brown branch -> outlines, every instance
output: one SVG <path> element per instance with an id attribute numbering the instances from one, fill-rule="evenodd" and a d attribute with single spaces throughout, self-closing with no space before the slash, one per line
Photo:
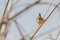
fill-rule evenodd
<path id="1" fill-rule="evenodd" d="M 38 4 L 40 4 L 40 5 L 53 5 L 53 6 L 56 6 L 56 4 L 48 3 L 48 2 L 39 2 Z M 20 6 L 31 5 L 31 3 L 21 4 L 22 5 L 14 6 L 14 8 L 13 9 L 17 8 L 17 7 L 20 7 Z M 14 5 L 15 5 L 15 4 Z"/>
<path id="2" fill-rule="evenodd" d="M 3 13 L 3 17 L 4 16 L 8 6 L 10 0 L 8 0 L 4 11 Z"/>
<path id="3" fill-rule="evenodd" d="M 30 40 L 34 39 L 33 38 L 43 25 L 51 15 L 58 6 L 59 6 L 60 2 L 59 2 L 51 12 L 47 18 L 46 17 L 45 21 L 41 26 L 37 27 L 38 28 L 34 30 L 33 34 L 30 38 Z"/>
<path id="4" fill-rule="evenodd" d="M 51 12 L 49 15 L 45 20 L 46 21 L 54 11 L 59 5 L 60 3 L 60 1 Z"/>
<path id="5" fill-rule="evenodd" d="M 49 7 L 45 13 L 46 14 L 42 17 L 45 17 L 49 10 L 52 4 L 50 5 L 49 6 Z"/>
<path id="6" fill-rule="evenodd" d="M 35 38 L 38 37 L 43 36 L 50 33 L 50 32 L 54 32 L 53 31 L 58 29 L 59 27 L 60 29 L 60 24 L 59 26 L 55 26 L 57 27 L 51 29 L 48 31 L 42 33 L 37 36 L 35 36 Z"/>
<path id="7" fill-rule="evenodd" d="M 57 40 L 60 33 L 60 30 L 59 30 L 55 40 Z"/>
<path id="8" fill-rule="evenodd" d="M 17 21 L 15 19 L 14 21 L 16 25 L 18 30 L 22 37 L 21 40 L 25 40 L 25 38 L 19 26 L 18 25 Z"/>
<path id="9" fill-rule="evenodd" d="M 9 0 L 8 0 L 5 8 L 3 14 L 1 21 L 1 23 L 0 24 L 1 24 L 4 18 L 6 10 L 7 10 L 7 7 L 9 3 Z M 0 31 L 2 26 L 3 25 L 0 25 Z"/>
<path id="10" fill-rule="evenodd" d="M 8 32 L 7 29 L 8 26 L 7 25 L 8 23 L 4 25 L 4 29 L 1 29 L 0 38 L 2 40 L 2 39 L 5 40 L 6 37 Z M 2 32 L 2 30 L 3 30 L 3 31 Z"/>
<path id="11" fill-rule="evenodd" d="M 16 2 L 13 4 L 11 2 L 9 6 L 9 4 L 10 0 L 8 0 L 6 4 L 6 6 L 3 13 L 2 19 L 0 25 L 0 31 L 2 27 L 2 25 L 7 23 L 7 21 L 10 21 L 8 19 L 10 11 L 11 11 L 13 6 Z M 8 9 L 8 7 L 9 7 L 9 8 Z M 6 20 L 6 21 L 5 22 L 5 20 Z M 6 26 L 6 28 L 7 28 L 7 27 Z"/>
<path id="12" fill-rule="evenodd" d="M 9 14 L 12 10 L 14 5 L 20 1 L 18 0 L 14 3 L 12 3 L 14 1 L 12 0 L 11 4 L 10 8 L 7 13 L 7 16 L 9 19 L 9 15 L 8 12 Z"/>
<path id="13" fill-rule="evenodd" d="M 13 17 L 9 18 L 9 20 L 11 20 L 18 16 L 20 14 L 24 12 L 33 6 L 39 3 L 40 0 L 39 0 L 34 3 L 28 6 L 21 11 L 14 15 Z"/>

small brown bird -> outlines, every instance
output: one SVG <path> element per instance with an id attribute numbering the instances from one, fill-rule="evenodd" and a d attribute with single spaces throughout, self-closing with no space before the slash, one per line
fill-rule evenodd
<path id="1" fill-rule="evenodd" d="M 44 23 L 44 19 L 42 17 L 40 13 L 39 13 L 36 21 L 37 21 L 38 24 L 41 25 Z"/>

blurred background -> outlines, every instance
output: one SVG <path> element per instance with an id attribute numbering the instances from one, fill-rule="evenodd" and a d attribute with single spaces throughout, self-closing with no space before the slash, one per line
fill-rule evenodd
<path id="1" fill-rule="evenodd" d="M 19 28 L 22 32 L 26 39 L 29 39 L 29 38 L 32 33 L 38 26 L 37 22 L 36 22 L 37 16 L 40 12 L 43 18 L 43 19 L 46 19 L 55 6 L 60 2 L 60 0 L 40 0 L 38 4 L 35 5 L 30 8 L 28 10 L 26 10 L 20 14 L 21 14 L 14 18 L 17 21 L 17 24 L 18 24 Z M 60 33 L 59 33 L 60 32 L 60 4 L 57 8 L 52 14 L 44 24 L 41 29 L 37 32 L 37 34 L 34 36 L 33 40 L 60 40 L 60 35 L 59 35 Z M 39 0 L 10 0 L 10 6 L 11 4 L 14 4 L 11 11 L 10 11 L 10 13 L 9 13 L 9 18 L 13 17 L 16 13 L 20 12 L 22 10 L 27 7 L 28 5 L 33 4 L 35 2 Z M 20 40 L 21 39 L 21 34 L 19 33 L 19 31 L 15 23 L 15 22 L 10 22 L 10 27 L 9 27 L 9 31 L 8 31 L 7 37 L 6 37 L 6 40 Z M 3 13 L 7 0 L 0 0 L 0 20 L 1 20 Z M 17 2 L 16 1 L 17 1 Z M 16 3 L 15 2 L 16 2 Z M 8 7 L 9 8 L 9 7 Z M 57 35 L 58 35 L 58 36 Z M 56 38 L 57 38 L 57 39 Z"/>

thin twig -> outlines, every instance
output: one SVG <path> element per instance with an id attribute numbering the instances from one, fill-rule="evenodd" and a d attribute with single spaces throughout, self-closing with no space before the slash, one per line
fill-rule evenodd
<path id="1" fill-rule="evenodd" d="M 57 40 L 60 33 L 60 31 L 59 29 L 57 36 L 56 35 L 56 40 Z"/>
<path id="2" fill-rule="evenodd" d="M 25 40 L 24 36 L 19 26 L 18 25 L 17 21 L 15 19 L 14 21 L 16 25 L 18 30 L 22 37 L 21 40 Z"/>
<path id="3" fill-rule="evenodd" d="M 51 6 L 52 5 L 54 5 L 52 3 L 54 2 L 52 2 L 49 6 L 49 7 L 45 13 L 46 14 L 42 17 L 45 17 L 49 10 Z"/>
<path id="4" fill-rule="evenodd" d="M 46 21 L 54 11 L 59 5 L 60 3 L 60 1 L 51 12 L 49 15 L 45 20 Z"/>
<path id="5" fill-rule="evenodd" d="M 51 40 L 54 40 L 51 34 L 49 32 L 49 36 Z"/>
<path id="6" fill-rule="evenodd" d="M 40 0 L 39 0 L 34 3 L 28 6 L 21 11 L 14 15 L 13 17 L 9 18 L 9 20 L 11 20 L 18 16 L 20 14 L 24 12 L 33 6 L 39 3 Z"/>
<path id="7" fill-rule="evenodd" d="M 38 4 L 40 4 L 40 5 L 53 5 L 53 6 L 56 6 L 56 4 L 48 3 L 48 2 L 39 2 Z M 20 7 L 20 6 L 31 5 L 31 3 L 21 4 L 22 5 L 14 6 L 14 8 L 13 9 L 17 8 L 17 7 Z M 15 4 L 14 5 L 15 5 Z"/>

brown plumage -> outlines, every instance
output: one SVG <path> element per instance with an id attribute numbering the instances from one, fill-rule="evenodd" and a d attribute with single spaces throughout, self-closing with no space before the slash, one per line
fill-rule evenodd
<path id="1" fill-rule="evenodd" d="M 41 25 L 44 23 L 44 19 L 42 17 L 40 13 L 39 13 L 36 21 L 37 21 L 38 24 Z"/>

